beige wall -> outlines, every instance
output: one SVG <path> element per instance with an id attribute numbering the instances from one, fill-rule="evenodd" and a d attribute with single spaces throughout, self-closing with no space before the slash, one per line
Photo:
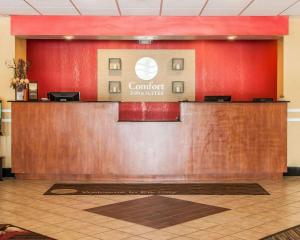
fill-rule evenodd
<path id="1" fill-rule="evenodd" d="M 289 109 L 296 109 L 300 110 L 300 17 L 290 17 L 290 26 L 289 35 L 284 38 L 284 91 L 285 99 L 290 100 Z M 288 166 L 300 167 L 300 121 L 296 122 L 288 122 Z M 300 112 L 299 113 L 289 113 L 289 118 L 300 118 Z"/>
<path id="2" fill-rule="evenodd" d="M 3 102 L 3 109 L 10 109 L 10 104 L 5 102 L 8 100 L 14 99 L 14 91 L 10 87 L 10 80 L 13 75 L 12 71 L 8 69 L 5 65 L 5 60 L 12 60 L 15 55 L 15 38 L 10 35 L 10 17 L 0 17 L 0 98 Z M 11 152 L 10 148 L 11 144 L 10 130 L 10 123 L 2 123 L 3 129 L 3 136 L 0 136 L 0 155 L 5 157 L 4 160 L 4 167 L 11 167 Z M 10 120 L 10 113 L 3 113 L 3 117 Z"/>

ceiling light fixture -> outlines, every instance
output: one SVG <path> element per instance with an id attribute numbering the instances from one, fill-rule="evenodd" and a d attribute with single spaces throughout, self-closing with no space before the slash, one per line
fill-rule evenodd
<path id="1" fill-rule="evenodd" d="M 231 35 L 233 36 L 228 36 L 227 39 L 232 41 L 237 39 L 237 36 Z"/>
<path id="2" fill-rule="evenodd" d="M 151 44 L 152 42 L 152 40 L 148 40 L 144 39 L 142 40 L 138 40 L 139 44 L 144 45 Z"/>
<path id="3" fill-rule="evenodd" d="M 152 43 L 154 39 L 154 37 L 152 36 L 140 36 L 136 38 L 138 41 L 138 43 L 143 45 L 148 44 L 152 44 Z"/>
<path id="4" fill-rule="evenodd" d="M 66 40 L 70 40 L 74 39 L 74 36 L 64 36 L 65 41 Z"/>

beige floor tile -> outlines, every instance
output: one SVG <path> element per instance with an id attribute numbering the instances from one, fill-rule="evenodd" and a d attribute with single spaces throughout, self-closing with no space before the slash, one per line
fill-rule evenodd
<path id="1" fill-rule="evenodd" d="M 91 203 L 78 203 L 80 204 L 70 205 L 71 209 L 72 208 L 83 210 L 91 208 L 98 207 L 99 205 Z"/>
<path id="2" fill-rule="evenodd" d="M 70 221 L 59 223 L 60 224 L 55 224 L 58 226 L 66 229 L 70 229 L 74 230 L 87 227 L 93 226 L 92 224 L 84 222 L 77 220 L 74 220 L 76 219 Z"/>
<path id="3" fill-rule="evenodd" d="M 82 234 L 81 234 L 77 232 L 71 231 L 62 231 L 64 232 L 60 232 L 52 235 L 53 237 L 58 239 L 61 240 L 70 240 L 81 239 L 87 236 Z"/>
<path id="4" fill-rule="evenodd" d="M 177 238 L 173 238 L 172 240 L 192 240 L 194 239 L 183 236 L 181 236 Z"/>
<path id="5" fill-rule="evenodd" d="M 191 221 L 181 224 L 189 227 L 195 228 L 199 230 L 206 229 L 210 227 L 217 226 L 218 224 L 216 223 L 205 221 L 201 219 L 199 219 Z"/>
<path id="6" fill-rule="evenodd" d="M 232 234 L 240 232 L 244 230 L 243 228 L 235 225 L 229 224 L 225 224 L 223 225 L 219 225 L 207 228 L 207 229 L 204 230 L 217 233 L 224 235 L 232 235 Z"/>
<path id="7" fill-rule="evenodd" d="M 111 229 L 95 225 L 91 225 L 93 226 L 85 226 L 81 228 L 77 228 L 74 230 L 80 233 L 92 236 L 97 234 L 100 233 L 104 232 L 111 231 Z"/>
<path id="8" fill-rule="evenodd" d="M 101 233 L 95 235 L 93 236 L 102 240 L 119 240 L 127 238 L 132 236 L 132 235 L 127 233 L 116 230 L 113 230 L 109 231 Z"/>
<path id="9" fill-rule="evenodd" d="M 52 225 L 46 225 L 48 226 L 35 227 L 25 228 L 27 229 L 37 233 L 39 233 L 43 235 L 46 235 L 53 234 L 65 231 L 65 229 L 63 229 L 63 228 Z"/>
<path id="10" fill-rule="evenodd" d="M 177 235 L 160 230 L 156 230 L 151 232 L 150 232 L 140 235 L 142 237 L 147 239 L 156 240 L 166 240 L 171 239 L 179 236 Z"/>
<path id="11" fill-rule="evenodd" d="M 257 240 L 267 235 L 268 234 L 260 233 L 255 231 L 249 230 L 245 230 L 247 231 L 242 231 L 238 233 L 234 234 L 233 235 L 233 236 L 246 240 Z"/>
<path id="12" fill-rule="evenodd" d="M 242 239 L 234 236 L 227 236 L 219 239 L 220 240 L 240 240 Z"/>
<path id="13" fill-rule="evenodd" d="M 285 217 L 283 218 L 294 220 L 300 220 L 300 213 L 296 213 L 298 214 L 293 214 Z"/>
<path id="14" fill-rule="evenodd" d="M 155 230 L 155 229 L 148 227 L 140 225 L 134 224 L 133 225 L 122 227 L 117 230 L 125 232 L 135 235 L 138 235 L 153 231 Z"/>
<path id="15" fill-rule="evenodd" d="M 45 226 L 49 225 L 47 224 L 46 223 L 35 220 L 29 220 L 29 219 L 24 221 L 20 221 L 18 220 L 14 221 L 11 219 L 12 220 L 8 223 L 24 228 L 32 228 Z"/>
<path id="16" fill-rule="evenodd" d="M 101 223 L 102 228 L 103 227 L 106 227 L 112 229 L 117 229 L 125 227 L 128 227 L 134 224 L 135 223 L 131 223 L 126 221 L 116 220 L 112 220 L 114 221 L 109 221 Z"/>
<path id="17" fill-rule="evenodd" d="M 91 236 L 87 236 L 80 239 L 81 240 L 100 240 L 98 238 L 90 237 Z"/>
<path id="18" fill-rule="evenodd" d="M 98 206 L 99 206 L 107 205 L 112 204 L 117 202 L 109 199 L 101 198 L 96 199 L 98 198 L 96 198 L 94 199 L 90 202 Z"/>
<path id="19" fill-rule="evenodd" d="M 106 223 L 109 222 L 116 220 L 115 219 L 109 218 L 103 218 L 101 219 L 84 219 L 84 221 L 90 223 L 100 226 L 107 227 L 109 224 Z"/>
<path id="20" fill-rule="evenodd" d="M 45 218 L 41 219 L 40 221 L 45 223 L 52 224 L 57 224 L 69 221 L 72 219 L 66 217 L 60 216 L 53 216 L 55 217 Z"/>
<path id="21" fill-rule="evenodd" d="M 218 233 L 211 232 L 202 230 L 201 230 L 197 232 L 196 232 L 186 235 L 186 237 L 188 237 L 199 240 L 212 240 L 219 239 L 225 236 Z"/>
<path id="22" fill-rule="evenodd" d="M 298 225 L 300 224 L 300 220 L 298 219 L 280 218 L 282 219 L 278 219 L 277 221 L 282 224 L 285 224 L 292 227 L 293 226 Z"/>
<path id="23" fill-rule="evenodd" d="M 139 236 L 134 236 L 130 237 L 123 240 L 146 240 L 146 239 Z"/>
<path id="24" fill-rule="evenodd" d="M 177 225 L 161 229 L 164 231 L 178 235 L 184 235 L 192 233 L 198 231 L 198 229 L 194 228 L 181 224 L 179 225 Z"/>

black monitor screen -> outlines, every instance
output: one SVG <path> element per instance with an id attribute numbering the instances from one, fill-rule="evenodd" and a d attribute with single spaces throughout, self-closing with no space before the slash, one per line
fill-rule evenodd
<path id="1" fill-rule="evenodd" d="M 80 101 L 80 93 L 78 92 L 49 92 L 48 95 L 48 99 L 51 101 L 57 101 L 61 102 L 72 101 Z"/>
<path id="2" fill-rule="evenodd" d="M 256 102 L 273 102 L 273 98 L 254 98 L 253 101 Z"/>
<path id="3" fill-rule="evenodd" d="M 205 96 L 204 99 L 205 102 L 230 102 L 231 100 L 231 96 Z"/>

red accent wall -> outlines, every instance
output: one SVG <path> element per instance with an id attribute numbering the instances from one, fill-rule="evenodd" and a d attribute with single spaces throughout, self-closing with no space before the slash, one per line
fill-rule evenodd
<path id="1" fill-rule="evenodd" d="M 204 95 L 232 95 L 233 100 L 250 100 L 254 97 L 271 97 L 276 98 L 277 72 L 277 41 L 273 40 L 265 41 L 172 41 L 155 41 L 150 45 L 140 45 L 135 41 L 86 41 L 82 40 L 74 41 L 52 40 L 28 40 L 27 45 L 27 59 L 31 62 L 31 66 L 29 74 L 30 80 L 39 82 L 39 97 L 45 97 L 48 91 L 80 91 L 82 100 L 95 100 L 97 97 L 97 49 L 195 49 L 196 53 L 196 100 L 202 100 Z"/>
<path id="2" fill-rule="evenodd" d="M 123 102 L 119 104 L 119 120 L 122 121 L 173 121 L 180 120 L 180 104 L 176 102 L 167 102 L 163 103 L 159 102 L 148 102 L 144 103 L 136 102 L 135 103 L 129 102 Z"/>
<path id="3" fill-rule="evenodd" d="M 197 48 L 197 55 L 196 90 L 196 96 L 197 100 L 202 100 L 205 95 L 232 95 L 233 101 L 244 100 L 252 100 L 253 97 L 268 97 L 276 99 L 277 93 L 277 41 L 239 41 L 233 42 L 223 41 L 215 42 L 211 41 L 201 42 L 201 47 Z"/>

